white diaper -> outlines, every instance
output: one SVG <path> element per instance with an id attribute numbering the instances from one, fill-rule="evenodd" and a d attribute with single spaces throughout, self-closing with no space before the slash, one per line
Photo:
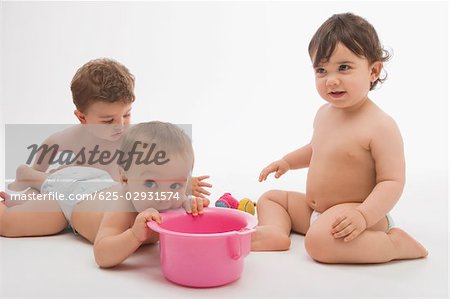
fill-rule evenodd
<path id="1" fill-rule="evenodd" d="M 310 218 L 310 226 L 318 219 L 321 214 L 321 213 L 318 212 L 314 210 L 313 211 Z"/>
<path id="2" fill-rule="evenodd" d="M 48 193 L 52 192 L 58 199 L 59 205 L 67 220 L 70 224 L 71 217 L 74 206 L 82 201 L 80 194 L 92 194 L 96 192 L 119 184 L 118 182 L 114 181 L 108 172 L 95 168 L 90 167 L 70 166 L 57 171 L 50 175 L 44 182 L 41 187 L 41 193 Z"/>

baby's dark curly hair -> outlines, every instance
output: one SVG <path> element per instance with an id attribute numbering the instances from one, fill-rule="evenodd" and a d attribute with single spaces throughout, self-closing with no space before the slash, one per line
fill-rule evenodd
<path id="1" fill-rule="evenodd" d="M 341 43 L 351 51 L 357 55 L 366 58 L 370 64 L 377 61 L 385 62 L 390 59 L 390 55 L 388 51 L 383 48 L 380 42 L 376 31 L 370 23 L 362 17 L 349 13 L 337 14 L 332 16 L 322 24 L 311 39 L 308 49 L 310 57 L 314 57 L 313 66 L 316 67 L 321 63 L 328 61 L 334 51 L 337 44 Z M 382 83 L 386 79 L 387 75 L 385 71 L 385 76 L 382 78 L 378 78 L 375 82 L 371 82 L 370 90 L 374 89 L 378 83 Z"/>
<path id="2" fill-rule="evenodd" d="M 79 111 L 85 112 L 89 105 L 95 102 L 100 101 L 112 103 L 116 102 L 131 103 L 135 101 L 134 88 L 134 77 L 125 66 L 112 59 L 104 58 L 100 58 L 88 62 L 78 69 L 71 83 L 71 89 L 74 104 Z"/>

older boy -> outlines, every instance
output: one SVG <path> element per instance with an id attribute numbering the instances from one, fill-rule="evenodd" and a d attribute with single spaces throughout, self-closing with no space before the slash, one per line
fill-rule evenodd
<path id="1" fill-rule="evenodd" d="M 134 77 L 124 65 L 112 59 L 100 58 L 88 62 L 79 68 L 72 80 L 71 85 L 72 96 L 76 109 L 74 113 L 81 124 L 56 133 L 47 138 L 42 145 L 48 147 L 57 146 L 59 152 L 71 152 L 74 156 L 81 151 L 89 152 L 95 149 L 101 152 L 113 152 L 120 147 L 120 143 L 125 127 L 129 125 L 130 121 L 132 104 L 135 100 L 134 89 L 135 82 Z M 23 165 L 17 168 L 16 181 L 8 185 L 11 193 L 39 193 L 39 191 L 31 188 L 30 180 L 39 175 L 35 172 L 46 172 L 53 160 L 57 157 L 39 150 L 32 168 Z M 74 165 L 94 167 L 108 172 L 115 182 L 121 180 L 116 161 L 109 163 L 99 163 L 99 160 L 85 159 L 73 159 L 70 163 L 66 163 L 58 168 Z M 36 202 L 16 200 L 4 192 L 0 192 L 0 197 L 6 199 L 4 203 L 12 209 L 8 212 L 26 212 L 32 210 L 38 206 L 42 209 L 43 205 Z M 50 201 L 45 209 L 46 213 L 40 221 L 45 222 L 47 217 L 57 217 L 61 225 L 50 228 L 46 234 L 53 234 L 58 232 L 67 225 L 68 219 L 61 217 L 61 213 L 51 211 L 58 211 L 58 207 Z M 204 181 L 208 176 L 192 177 L 190 184 L 194 196 L 203 197 L 210 194 L 203 188 L 212 186 Z M 45 228 L 45 223 L 35 224 Z M 19 233 L 22 228 L 16 227 Z"/>

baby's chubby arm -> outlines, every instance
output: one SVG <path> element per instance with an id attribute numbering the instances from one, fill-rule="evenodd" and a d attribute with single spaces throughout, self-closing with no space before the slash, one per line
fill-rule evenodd
<path id="1" fill-rule="evenodd" d="M 161 216 L 153 207 L 142 212 L 137 215 L 133 212 L 109 212 L 105 213 L 96 238 L 94 242 L 94 251 L 95 259 L 98 265 L 105 268 L 116 266 L 122 262 L 133 253 L 148 239 L 154 237 L 156 242 L 158 234 L 152 231 L 147 227 L 146 222 L 152 220 L 161 223 Z"/>
<path id="2" fill-rule="evenodd" d="M 344 241 L 350 241 L 356 237 L 367 228 L 372 226 L 381 220 L 392 209 L 399 199 L 403 190 L 405 179 L 405 164 L 402 138 L 399 130 L 395 122 L 388 116 L 381 120 L 374 132 L 373 137 L 370 142 L 370 151 L 375 163 L 376 179 L 376 184 L 374 188 L 367 198 L 358 206 L 354 209 L 347 210 L 338 215 L 332 225 L 332 233 L 335 238 L 344 238 Z"/>
<path id="3" fill-rule="evenodd" d="M 308 144 L 286 155 L 281 159 L 271 163 L 261 171 L 259 178 L 260 182 L 265 180 L 270 173 L 275 172 L 275 178 L 278 178 L 289 170 L 292 169 L 297 169 L 304 168 L 309 166 L 312 154 L 312 148 L 310 142 Z"/>
<path id="4" fill-rule="evenodd" d="M 271 163 L 261 171 L 259 178 L 260 182 L 265 180 L 270 173 L 275 172 L 275 178 L 278 178 L 289 170 L 294 169 L 299 169 L 309 167 L 313 151 L 312 152 L 312 147 L 311 142 L 302 147 L 286 155 L 281 159 Z M 322 112 L 325 107 L 327 107 L 327 103 L 319 108 L 314 120 L 313 124 L 313 128 L 315 129 L 322 116 Z"/>
<path id="5" fill-rule="evenodd" d="M 380 124 L 375 131 L 370 143 L 370 151 L 375 162 L 376 180 L 376 185 L 369 195 L 357 209 L 361 212 L 365 219 L 368 228 L 375 224 L 387 214 L 395 205 L 402 194 L 405 182 L 405 163 L 403 141 L 398 127 L 392 118 L 387 116 Z"/>

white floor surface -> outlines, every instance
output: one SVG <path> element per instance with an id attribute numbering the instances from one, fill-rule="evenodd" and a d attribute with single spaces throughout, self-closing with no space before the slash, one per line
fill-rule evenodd
<path id="1" fill-rule="evenodd" d="M 245 269 L 240 279 L 228 285 L 216 288 L 202 289 L 189 288 L 176 285 L 166 280 L 160 271 L 159 252 L 158 245 L 152 245 L 141 248 L 123 264 L 113 269 L 99 269 L 96 265 L 93 256 L 92 246 L 68 231 L 59 235 L 48 237 L 8 239 L 0 237 L 0 298 L 13 297 L 54 297 L 58 298 L 75 297 L 115 297 L 182 298 L 257 298 L 269 297 L 274 298 L 296 297 L 361 298 L 373 297 L 404 298 L 420 297 L 425 298 L 448 298 L 448 242 L 447 177 L 445 175 L 428 180 L 434 183 L 426 183 L 419 177 L 412 181 L 405 190 L 402 200 L 392 212 L 397 224 L 423 243 L 431 253 L 426 259 L 407 261 L 399 261 L 377 265 L 325 265 L 314 262 L 307 254 L 304 248 L 304 237 L 293 233 L 291 250 L 284 252 L 252 252 L 245 260 Z"/>

